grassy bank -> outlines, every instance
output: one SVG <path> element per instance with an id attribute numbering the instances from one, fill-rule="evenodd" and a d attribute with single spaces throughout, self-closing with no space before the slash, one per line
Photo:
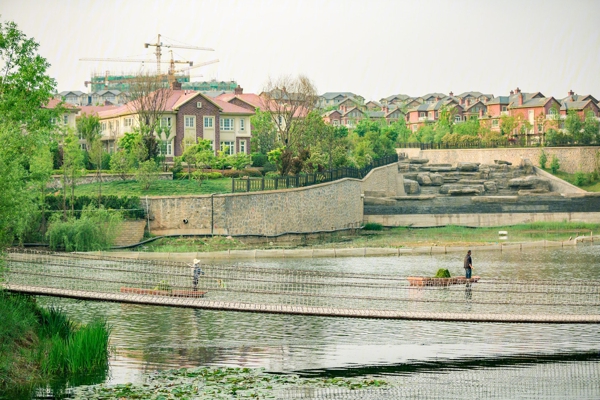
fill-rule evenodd
<path id="1" fill-rule="evenodd" d="M 597 175 L 591 174 L 584 174 L 580 173 L 578 178 L 578 174 L 573 174 L 564 172 L 560 170 L 553 174 L 553 175 L 567 182 L 579 187 L 584 190 L 591 192 L 600 192 L 600 182 Z M 545 172 L 552 173 L 549 169 L 545 169 Z M 578 183 L 578 179 L 580 180 Z"/>
<path id="2" fill-rule="evenodd" d="M 102 183 L 102 195 L 130 196 L 159 196 L 182 195 L 192 195 L 218 193 L 231 193 L 231 178 L 222 178 L 202 181 L 202 186 L 197 181 L 191 180 L 159 180 L 153 183 L 148 190 L 144 190 L 142 186 L 139 182 L 132 180 L 105 182 Z M 75 196 L 85 195 L 92 196 L 97 195 L 98 191 L 98 183 L 76 185 Z"/>
<path id="3" fill-rule="evenodd" d="M 483 228 L 470 228 L 455 226 L 428 228 L 411 228 L 407 227 L 385 228 L 378 230 L 365 230 L 359 231 L 355 234 L 341 233 L 306 239 L 298 238 L 286 242 L 281 239 L 268 239 L 258 242 L 243 238 L 237 238 L 227 239 L 223 237 L 189 238 L 163 238 L 150 243 L 138 250 L 158 252 L 204 252 L 243 249 L 295 248 L 304 247 L 313 248 L 392 247 L 447 246 L 480 245 L 500 242 L 498 231 L 508 231 L 508 239 L 501 242 L 524 242 L 544 240 L 565 241 L 580 235 L 588 235 L 592 232 L 600 233 L 600 224 L 556 222 L 547 223 L 535 223 L 510 226 Z"/>
<path id="4" fill-rule="evenodd" d="M 79 326 L 70 321 L 62 311 L 54 308 L 45 309 L 37 306 L 34 297 L 13 294 L 0 290 L 0 352 L 0 393 L 10 396 L 6 398 L 27 398 L 33 391 L 35 387 L 45 386 L 52 381 L 65 381 L 76 375 L 106 375 L 108 368 L 108 347 L 109 329 L 104 320 L 97 320 L 85 326 Z"/>

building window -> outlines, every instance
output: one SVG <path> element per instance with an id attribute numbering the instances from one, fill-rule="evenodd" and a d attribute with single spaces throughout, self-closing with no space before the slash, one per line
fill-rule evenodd
<path id="1" fill-rule="evenodd" d="M 114 104 L 115 103 L 115 99 L 114 95 L 111 95 L 106 97 L 106 101 L 107 101 Z"/>
<path id="2" fill-rule="evenodd" d="M 455 115 L 455 119 L 454 117 L 455 122 L 460 122 L 461 120 L 461 116 L 459 115 Z"/>
<path id="3" fill-rule="evenodd" d="M 223 131 L 233 131 L 234 129 L 234 122 L 233 118 L 221 118 L 220 121 L 220 129 Z"/>
<path id="4" fill-rule="evenodd" d="M 234 154 L 234 142 L 230 141 L 223 141 L 225 142 L 221 142 L 220 145 L 221 151 L 224 151 L 226 155 L 230 155 Z"/>
<path id="5" fill-rule="evenodd" d="M 339 126 L 339 120 L 333 120 L 332 122 L 334 126 Z"/>
<path id="6" fill-rule="evenodd" d="M 64 125 L 68 125 L 68 115 L 63 115 L 63 123 Z"/>
<path id="7" fill-rule="evenodd" d="M 538 129 L 538 133 L 543 133 L 543 124 L 539 124 L 537 125 Z"/>
<path id="8" fill-rule="evenodd" d="M 426 117 L 426 113 L 424 112 L 420 112 L 419 115 L 419 117 Z"/>
<path id="9" fill-rule="evenodd" d="M 107 126 L 106 122 L 102 122 L 101 125 L 101 131 L 106 131 Z"/>
<path id="10" fill-rule="evenodd" d="M 123 126 L 126 127 L 131 127 L 133 124 L 133 118 L 125 118 L 123 121 Z"/>
<path id="11" fill-rule="evenodd" d="M 161 140 L 159 148 L 159 152 L 161 155 L 170 156 L 172 155 L 172 141 L 162 140 Z"/>
<path id="12" fill-rule="evenodd" d="M 242 118 L 240 120 L 240 131 L 245 131 L 245 120 L 246 119 Z"/>
<path id="13" fill-rule="evenodd" d="M 204 128 L 209 129 L 213 129 L 214 127 L 214 117 L 212 116 L 205 116 L 204 119 Z"/>
<path id="14" fill-rule="evenodd" d="M 283 119 L 281 115 L 278 115 L 278 124 L 281 126 L 283 123 Z"/>
<path id="15" fill-rule="evenodd" d="M 164 117 L 160 119 L 162 120 L 161 121 L 160 126 L 163 127 L 171 127 L 172 125 L 172 121 L 171 117 Z"/>
<path id="16" fill-rule="evenodd" d="M 240 153 L 246 153 L 246 140 L 240 140 L 239 145 L 239 149 Z"/>
<path id="17" fill-rule="evenodd" d="M 492 127 L 498 127 L 499 125 L 499 121 L 497 119 L 493 119 L 495 120 L 492 120 Z"/>
<path id="18" fill-rule="evenodd" d="M 195 126 L 195 117 L 193 116 L 185 116 L 184 119 L 184 124 L 185 128 L 194 128 Z"/>
<path id="19" fill-rule="evenodd" d="M 503 112 L 507 111 L 507 106 L 502 106 L 502 110 Z"/>
<path id="20" fill-rule="evenodd" d="M 418 130 L 418 125 L 414 124 L 416 125 L 412 125 L 412 131 L 415 132 Z"/>

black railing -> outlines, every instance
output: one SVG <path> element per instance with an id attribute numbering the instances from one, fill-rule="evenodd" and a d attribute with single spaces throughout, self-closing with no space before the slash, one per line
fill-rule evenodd
<path id="1" fill-rule="evenodd" d="M 434 142 L 424 143 L 415 142 L 407 143 L 400 143 L 396 146 L 399 148 L 415 148 L 423 150 L 454 149 L 474 149 L 497 148 L 508 148 L 525 147 L 529 148 L 534 147 L 566 147 L 589 146 L 600 146 L 600 143 L 584 144 L 580 144 L 569 142 L 549 142 L 543 143 L 527 141 L 523 139 L 509 140 L 511 139 L 493 140 L 494 141 L 475 139 L 456 143 L 432 143 Z"/>
<path id="2" fill-rule="evenodd" d="M 232 193 L 285 189 L 303 187 L 338 180 L 344 178 L 354 178 L 361 179 L 367 175 L 372 169 L 393 163 L 398 161 L 398 155 L 396 154 L 375 159 L 368 165 L 363 168 L 344 167 L 308 174 L 267 178 L 252 178 L 248 177 L 232 179 Z"/>

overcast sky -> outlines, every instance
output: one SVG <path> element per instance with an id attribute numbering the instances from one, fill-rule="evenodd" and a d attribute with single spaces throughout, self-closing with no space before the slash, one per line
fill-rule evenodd
<path id="1" fill-rule="evenodd" d="M 248 92 L 260 92 L 268 77 L 303 73 L 313 80 L 319 92 L 348 91 L 363 95 L 368 100 L 378 100 L 382 97 L 400 93 L 417 96 L 430 92 L 455 93 L 474 91 L 503 95 L 518 86 L 525 92 L 540 91 L 547 96 L 565 97 L 570 88 L 579 94 L 591 94 L 600 98 L 600 0 L 495 1 L 475 0 L 443 0 L 411 1 L 355 0 L 203 1 L 172 0 L 168 1 L 110 0 L 69 1 L 41 0 L 1 0 L 0 5 L 1 20 L 14 20 L 26 34 L 40 42 L 40 53 L 53 65 L 48 72 L 58 81 L 58 90 L 87 90 L 83 83 L 93 71 L 117 73 L 140 70 L 140 63 L 81 62 L 82 57 L 107 57 L 155 59 L 154 48 L 144 49 L 144 42 L 155 43 L 159 33 L 164 35 L 163 42 L 215 48 L 214 52 L 176 49 L 174 58 L 199 62 L 220 59 L 219 63 L 193 70 L 199 79 L 235 80 Z M 155 63 L 149 63 L 144 68 L 155 69 Z M 163 59 L 169 60 L 169 52 L 164 50 Z"/>

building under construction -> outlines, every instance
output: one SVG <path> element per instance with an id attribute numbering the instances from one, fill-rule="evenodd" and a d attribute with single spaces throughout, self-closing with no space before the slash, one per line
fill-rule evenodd
<path id="1" fill-rule="evenodd" d="M 97 92 L 103 90 L 118 90 L 122 92 L 130 92 L 130 83 L 137 77 L 132 74 L 108 75 L 110 74 L 93 74 L 90 81 L 88 82 L 91 86 L 91 92 Z M 192 81 L 188 75 L 175 75 L 175 79 L 182 84 L 182 89 L 198 91 L 205 93 L 212 92 L 224 92 L 226 93 L 233 92 L 237 85 L 237 81 L 218 81 L 214 79 L 209 81 Z M 169 79 L 167 75 L 163 75 L 165 88 L 169 86 Z"/>

